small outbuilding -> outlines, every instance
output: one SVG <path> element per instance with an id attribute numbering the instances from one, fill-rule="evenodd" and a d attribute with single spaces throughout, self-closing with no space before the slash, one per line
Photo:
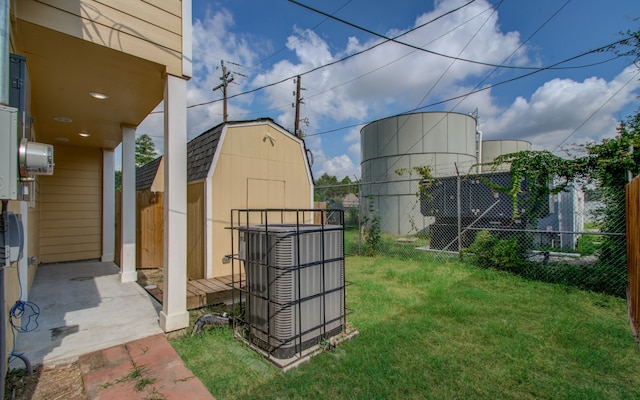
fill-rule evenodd
<path id="1" fill-rule="evenodd" d="M 233 272 L 227 256 L 231 250 L 231 209 L 313 209 L 313 181 L 304 141 L 291 133 L 269 118 L 249 121 L 226 122 L 211 128 L 189 142 L 187 146 L 187 274 L 189 279 L 215 278 L 229 275 Z M 163 173 L 159 165 L 147 168 L 156 171 L 156 177 Z M 144 165 L 138 172 L 141 177 L 148 172 Z M 147 182 L 154 181 L 149 177 L 145 177 Z M 138 248 L 139 253 L 145 249 Z"/>

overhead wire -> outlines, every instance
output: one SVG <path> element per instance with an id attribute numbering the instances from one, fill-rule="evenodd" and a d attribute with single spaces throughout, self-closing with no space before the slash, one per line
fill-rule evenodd
<path id="1" fill-rule="evenodd" d="M 434 55 L 458 61 L 487 66 L 511 69 L 534 70 L 538 67 L 517 66 L 497 64 L 457 57 L 438 52 L 397 40 L 399 36 L 393 37 L 389 37 L 345 20 L 334 16 L 312 7 L 306 5 L 295 0 L 287 0 L 290 2 L 314 12 L 328 17 L 337 21 L 385 40 L 385 41 L 389 41 Z M 469 2 L 464 5 L 470 4 Z"/>
<path id="2" fill-rule="evenodd" d="M 460 95 L 455 96 L 435 102 L 429 104 L 424 106 L 418 107 L 396 114 L 397 115 L 402 115 L 411 113 L 429 108 L 466 97 L 472 94 L 478 93 L 496 87 L 545 71 L 549 70 L 553 67 L 572 61 L 590 54 L 600 52 L 624 41 L 627 39 L 623 39 L 607 45 L 599 47 L 595 49 L 586 51 L 566 59 L 552 64 L 546 67 L 541 67 L 537 70 L 508 79 L 480 88 L 475 89 Z M 342 130 L 351 128 L 366 124 L 370 122 L 365 121 L 361 121 L 357 123 L 336 128 L 307 135 L 308 136 L 314 136 L 336 132 Z"/>
<path id="3" fill-rule="evenodd" d="M 572 0 L 568 0 L 562 5 L 550 16 L 515 49 L 502 61 L 502 64 L 508 60 L 515 54 L 527 43 L 545 26 L 565 8 Z M 499 68 L 494 67 L 482 80 L 475 85 L 473 90 L 480 88 L 482 84 L 494 74 Z M 469 96 L 465 96 L 450 110 L 452 111 L 456 109 L 460 105 L 462 101 Z M 498 5 L 502 4 L 501 0 Z M 421 102 L 427 97 L 426 95 Z"/>
<path id="4" fill-rule="evenodd" d="M 495 64 L 492 72 L 487 76 L 470 92 L 409 110 L 397 115 L 406 114 L 432 107 L 459 99 L 463 99 L 473 94 L 515 81 L 546 70 L 557 69 L 568 69 L 581 68 L 604 63 L 617 59 L 619 56 L 601 62 L 575 67 L 557 67 L 560 65 L 594 53 L 603 51 L 629 39 L 625 38 L 605 46 L 602 46 L 596 49 L 583 52 L 575 56 L 550 65 L 546 67 L 540 67 L 528 73 L 487 86 L 483 88 L 477 87 L 499 68 L 504 67 L 500 64 Z M 298 75 L 305 75 L 326 67 L 346 60 L 347 59 L 363 53 L 390 41 L 422 27 L 446 15 L 470 4 L 476 0 L 473 0 L 430 21 L 402 34 L 398 35 L 394 38 L 389 38 L 369 48 L 324 65 L 316 67 Z M 333 129 L 315 133 L 307 134 L 308 137 L 321 135 L 361 126 L 371 121 L 362 121 L 360 122 Z M 251 93 L 282 83 L 295 77 L 292 76 L 282 80 L 227 97 L 232 98 Z M 568 0 L 544 23 L 527 39 L 527 41 L 541 29 L 545 25 L 572 0 Z M 219 99 L 211 101 L 187 106 L 187 108 L 192 108 L 216 102 L 222 100 Z M 579 130 L 583 123 L 562 142 L 559 146 Z M 605 105 L 603 104 L 596 112 L 600 110 Z M 511 57 L 512 56 L 508 56 L 503 63 Z M 456 60 L 456 57 L 447 57 L 452 59 Z M 526 41 L 521 44 L 519 48 L 523 46 Z M 295 0 L 291 2 L 298 4 Z M 157 110 L 155 113 L 162 112 Z M 252 112 L 245 115 L 253 114 Z M 590 119 L 593 115 L 586 120 Z"/>
<path id="5" fill-rule="evenodd" d="M 514 50 L 501 62 L 504 63 L 515 54 L 528 42 L 562 10 L 572 1 L 568 0 L 550 16 Z M 495 66 L 482 80 L 475 85 L 474 89 L 478 88 L 494 73 L 499 69 Z M 448 67 L 443 73 L 440 78 L 432 87 L 417 106 L 425 100 L 439 81 L 449 69 Z M 468 96 L 463 96 L 448 112 L 453 112 Z M 489 17 L 467 43 L 467 46 L 479 32 L 489 19 Z M 422 138 L 413 144 L 415 145 L 432 131 L 432 129 L 423 133 Z M 444 114 L 439 121 L 433 126 L 437 126 L 445 118 Z M 497 12 L 497 8 L 503 3 L 500 1 L 492 13 Z M 452 60 L 450 66 L 456 61 Z M 375 179 L 381 179 L 379 177 Z M 383 148 L 382 152 L 384 152 Z"/>
<path id="6" fill-rule="evenodd" d="M 500 0 L 495 7 L 492 7 L 492 11 L 488 18 L 484 21 L 478 29 L 469 39 L 463 48 L 459 51 L 458 56 L 460 56 L 467 48 L 482 29 L 490 19 L 492 15 L 496 13 L 498 9 L 503 2 L 504 1 Z M 445 69 L 427 92 L 418 103 L 416 107 L 418 107 L 424 102 L 439 83 L 453 66 L 457 60 L 453 59 Z"/>
<path id="7" fill-rule="evenodd" d="M 390 39 L 376 43 L 370 47 L 346 56 L 340 59 L 332 61 L 295 75 L 239 93 L 226 97 L 229 99 L 253 93 L 282 83 L 294 78 L 299 75 L 302 76 L 310 74 L 316 71 L 342 62 L 372 50 L 392 40 Z M 412 32 L 436 21 L 469 5 L 477 0 L 472 0 L 468 2 L 426 22 L 394 37 L 394 39 L 404 36 Z M 193 108 L 211 104 L 221 101 L 223 99 L 215 99 L 210 101 L 198 103 L 187 106 L 187 108 Z M 151 112 L 150 114 L 161 113 L 164 111 L 160 110 Z"/>
<path id="8" fill-rule="evenodd" d="M 251 89 L 228 96 L 227 100 L 241 96 L 246 95 L 275 86 L 294 78 L 298 75 L 302 76 L 307 75 L 319 70 L 342 62 L 371 50 L 391 41 L 423 27 L 440 19 L 469 5 L 476 0 L 472 0 L 433 19 L 427 22 L 387 40 L 382 41 L 375 44 L 370 47 L 346 56 L 342 58 L 313 68 L 295 75 L 291 76 Z M 588 67 L 613 60 L 615 58 L 598 63 L 595 63 L 581 66 L 567 67 L 557 67 L 560 63 L 545 68 L 549 70 L 560 69 L 575 69 Z M 199 107 L 223 101 L 219 98 L 186 106 L 189 109 Z M 149 115 L 163 113 L 163 109 L 156 111 L 152 111 Z M 608 45 L 609 47 L 618 44 L 623 41 L 629 39 L 627 38 Z M 601 51 L 608 46 L 604 46 L 596 50 Z M 525 69 L 533 69 L 533 67 L 522 68 Z M 536 72 L 540 70 L 537 68 Z"/>
<path id="9" fill-rule="evenodd" d="M 259 61 L 258 64 L 262 64 L 263 63 L 274 56 L 287 49 L 287 46 L 285 45 L 278 50 L 274 52 L 268 56 Z M 317 28 L 324 23 L 330 19 L 326 17 L 311 28 L 310 27 L 310 31 L 315 31 L 316 27 Z M 333 13 L 334 14 L 338 12 L 348 5 L 353 0 L 347 0 L 346 2 L 336 9 Z M 298 37 L 294 42 L 294 43 L 298 41 Z"/>
<path id="10" fill-rule="evenodd" d="M 577 127 L 555 147 L 552 151 L 552 153 L 556 151 L 571 137 L 575 134 L 608 103 L 629 84 L 640 75 L 640 71 L 638 71 L 624 84 L 615 92 L 608 98 L 595 110 Z"/>
<path id="11" fill-rule="evenodd" d="M 389 66 L 415 53 L 418 50 L 411 50 L 402 56 L 388 62 L 370 71 L 321 91 L 306 98 L 313 98 L 355 81 L 363 78 Z M 487 11 L 493 9 L 490 7 L 481 12 L 434 38 L 422 46 L 425 46 L 434 42 L 440 39 L 476 18 L 478 17 Z M 435 21 L 435 19 L 412 29 L 402 34 L 404 35 Z M 365 50 L 372 49 L 387 42 L 385 41 Z M 441 16 L 437 18 L 443 17 Z"/>

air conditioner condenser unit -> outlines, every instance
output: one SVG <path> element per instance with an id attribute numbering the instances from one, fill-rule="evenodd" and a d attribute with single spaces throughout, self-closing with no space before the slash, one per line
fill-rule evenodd
<path id="1" fill-rule="evenodd" d="M 239 228 L 239 258 L 245 261 L 246 290 L 245 317 L 248 324 L 248 339 L 275 358 L 286 359 L 317 344 L 322 340 L 337 335 L 345 329 L 345 307 L 344 250 L 343 229 L 341 225 L 314 225 L 279 224 L 275 225 L 256 225 Z"/>

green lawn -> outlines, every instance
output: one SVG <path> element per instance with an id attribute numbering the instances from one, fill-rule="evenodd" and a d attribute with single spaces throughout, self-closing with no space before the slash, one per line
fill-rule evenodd
<path id="1" fill-rule="evenodd" d="M 514 275 L 476 268 L 457 262 L 401 259 L 382 257 L 349 257 L 346 261 L 347 279 L 355 283 L 347 289 L 347 302 L 353 313 L 349 315 L 349 323 L 359 330 L 359 336 L 285 374 L 232 337 L 231 331 L 223 329 L 212 330 L 199 337 L 178 339 L 171 342 L 189 367 L 205 384 L 217 399 L 420 399 L 424 398 L 447 399 L 640 399 L 640 355 L 627 321 L 627 306 L 623 299 L 585 292 L 561 286 L 529 281 Z"/>

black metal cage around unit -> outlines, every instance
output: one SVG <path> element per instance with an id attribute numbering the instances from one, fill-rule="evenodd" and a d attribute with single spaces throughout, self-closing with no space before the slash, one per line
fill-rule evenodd
<path id="1" fill-rule="evenodd" d="M 236 321 L 244 334 L 244 339 L 273 358 L 280 360 L 301 356 L 304 351 L 346 330 L 344 254 L 344 217 L 342 211 L 338 212 L 338 223 L 326 224 L 324 210 L 232 210 L 232 232 L 234 244 L 233 269 L 244 269 L 245 285 L 239 292 L 238 300 L 244 304 L 244 313 Z"/>

